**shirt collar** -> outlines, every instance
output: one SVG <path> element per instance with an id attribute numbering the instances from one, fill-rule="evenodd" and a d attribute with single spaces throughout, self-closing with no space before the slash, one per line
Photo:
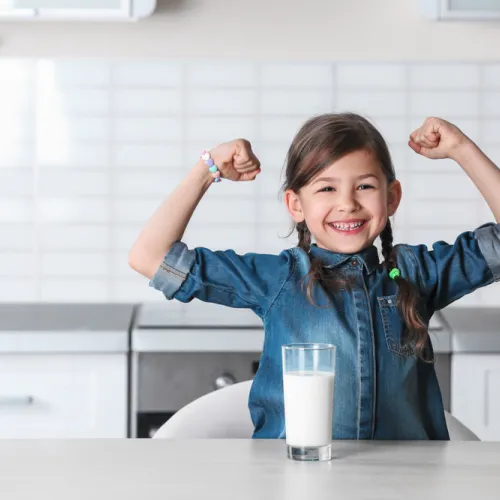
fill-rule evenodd
<path id="1" fill-rule="evenodd" d="M 318 247 L 315 243 L 311 245 L 310 253 L 312 257 L 320 259 L 325 267 L 331 268 L 349 265 L 355 267 L 358 263 L 364 267 L 368 273 L 373 272 L 380 264 L 378 252 L 377 248 L 373 245 L 355 254 L 346 254 L 338 253 Z"/>

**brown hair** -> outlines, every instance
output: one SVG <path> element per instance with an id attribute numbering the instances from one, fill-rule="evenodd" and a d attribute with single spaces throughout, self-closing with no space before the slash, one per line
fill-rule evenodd
<path id="1" fill-rule="evenodd" d="M 281 191 L 291 190 L 297 193 L 320 172 L 347 154 L 363 149 L 371 152 L 379 162 L 389 184 L 395 179 L 395 173 L 388 147 L 380 132 L 366 119 L 354 113 L 337 113 L 317 116 L 310 119 L 299 130 L 288 150 L 285 168 L 285 180 Z M 427 328 L 418 313 L 419 293 L 415 286 L 400 276 L 395 278 L 398 288 L 398 297 L 397 304 L 401 312 L 407 328 L 407 341 L 415 342 L 417 356 L 423 359 L 428 337 Z M 319 259 L 312 259 L 311 268 L 305 280 L 307 297 L 313 303 L 312 292 L 314 283 L 318 280 L 327 290 L 334 291 L 352 286 L 349 280 L 337 272 L 324 268 Z M 380 236 L 384 264 L 388 271 L 397 266 L 396 257 L 393 247 L 393 234 L 389 218 Z M 298 246 L 308 252 L 311 246 L 311 234 L 305 222 L 301 222 L 294 226 L 298 233 Z"/>

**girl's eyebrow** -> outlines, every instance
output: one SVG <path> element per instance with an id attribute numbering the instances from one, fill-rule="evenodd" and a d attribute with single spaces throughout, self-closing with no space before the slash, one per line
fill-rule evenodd
<path id="1" fill-rule="evenodd" d="M 313 184 L 324 181 L 325 182 L 338 182 L 340 178 L 330 177 L 321 177 L 312 182 L 314 183 Z M 377 175 L 373 173 L 366 173 L 368 174 L 363 174 L 357 177 L 356 180 L 366 179 L 367 178 L 372 177 L 378 180 L 379 179 Z"/>

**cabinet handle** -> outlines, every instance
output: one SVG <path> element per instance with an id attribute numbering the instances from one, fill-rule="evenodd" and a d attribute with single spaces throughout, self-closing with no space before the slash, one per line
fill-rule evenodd
<path id="1" fill-rule="evenodd" d="M 34 396 L 0 396 L 0 406 L 28 406 L 34 403 Z"/>

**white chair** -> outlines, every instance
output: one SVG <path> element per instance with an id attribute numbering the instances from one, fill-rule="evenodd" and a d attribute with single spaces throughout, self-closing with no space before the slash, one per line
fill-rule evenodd
<path id="1" fill-rule="evenodd" d="M 155 432 L 154 438 L 185 439 L 210 438 L 235 438 L 248 439 L 252 436 L 254 427 L 249 414 L 248 405 L 249 393 L 252 381 L 250 380 L 235 384 L 203 396 L 187 405 L 177 412 Z M 466 441 L 479 441 L 478 437 L 457 419 L 445 411 L 445 416 L 451 440 Z"/>

